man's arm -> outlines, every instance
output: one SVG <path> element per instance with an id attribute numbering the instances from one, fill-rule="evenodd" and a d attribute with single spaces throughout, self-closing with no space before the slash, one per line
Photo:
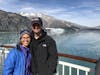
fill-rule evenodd
<path id="1" fill-rule="evenodd" d="M 51 74 L 56 72 L 57 64 L 58 58 L 57 51 L 56 42 L 52 39 L 51 38 L 48 50 L 49 58 L 48 56 L 48 61 L 49 71 Z"/>

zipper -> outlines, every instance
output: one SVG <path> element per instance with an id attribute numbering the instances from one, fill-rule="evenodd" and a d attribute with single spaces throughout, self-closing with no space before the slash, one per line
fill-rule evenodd
<path id="1" fill-rule="evenodd" d="M 24 75 L 25 75 L 25 60 L 24 53 L 22 51 L 24 63 L 23 74 Z"/>

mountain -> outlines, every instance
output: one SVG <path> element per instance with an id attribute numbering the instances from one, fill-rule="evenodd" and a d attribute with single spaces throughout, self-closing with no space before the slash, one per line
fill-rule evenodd
<path id="1" fill-rule="evenodd" d="M 0 10 L 0 31 L 11 31 L 15 32 L 19 31 L 23 29 L 28 29 L 26 28 L 30 29 L 31 22 L 27 17 L 23 16 L 20 15 L 15 13 L 7 12 Z"/>
<path id="2" fill-rule="evenodd" d="M 44 27 L 47 28 L 64 28 L 64 29 L 76 31 L 82 29 L 86 29 L 87 27 L 86 26 L 82 26 L 71 22 L 57 19 L 51 16 L 46 15 L 41 13 L 26 13 L 22 12 L 18 14 L 20 14 L 20 15 L 28 17 L 30 19 L 32 19 L 34 17 L 41 17 L 43 19 Z"/>
<path id="3" fill-rule="evenodd" d="M 31 22 L 32 18 L 37 16 L 42 18 L 44 27 L 45 29 L 46 27 L 47 31 L 51 31 L 52 28 L 53 32 L 55 31 L 58 32 L 58 31 L 61 32 L 59 31 L 64 32 L 62 31 L 67 32 L 72 32 L 82 30 L 94 29 L 96 28 L 92 28 L 84 26 L 79 25 L 71 22 L 57 19 L 51 16 L 46 15 L 41 13 L 26 13 L 20 12 L 22 13 L 16 13 L 8 12 L 0 10 L 0 31 L 3 31 L 1 32 L 6 31 L 10 31 L 17 32 L 24 29 L 31 29 Z M 98 29 L 97 27 L 96 29 Z"/>
<path id="4" fill-rule="evenodd" d="M 35 14 L 35 13 L 30 14 L 26 13 L 16 13 L 8 12 L 0 10 L 0 31 L 10 31 L 17 32 L 24 29 L 31 29 L 31 18 L 35 16 L 38 16 L 42 18 L 44 26 L 44 28 L 62 28 L 67 30 L 65 31 L 77 31 L 75 30 L 80 29 L 80 26 L 79 28 L 74 26 L 74 24 L 70 22 L 63 21 L 56 19 L 53 17 L 40 13 Z"/>

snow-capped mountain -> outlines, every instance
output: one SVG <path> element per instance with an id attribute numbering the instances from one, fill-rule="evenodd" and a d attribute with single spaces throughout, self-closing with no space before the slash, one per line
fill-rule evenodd
<path id="1" fill-rule="evenodd" d="M 94 28 L 87 27 L 76 24 L 68 21 L 65 21 L 57 19 L 51 16 L 46 15 L 41 13 L 26 13 L 20 12 L 22 13 L 16 13 L 8 12 L 0 10 L 0 31 L 13 31 L 14 32 L 19 31 L 25 29 L 31 29 L 31 20 L 32 18 L 37 16 L 42 18 L 43 22 L 44 28 L 46 28 L 50 31 L 51 30 L 53 30 L 53 32 L 66 32 L 66 31 L 70 32 L 75 31 L 84 30 L 89 29 L 87 30 L 100 29 L 96 27 Z"/>

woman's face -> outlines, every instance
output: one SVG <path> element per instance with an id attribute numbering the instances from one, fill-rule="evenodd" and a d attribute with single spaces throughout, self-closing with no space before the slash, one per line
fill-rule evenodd
<path id="1" fill-rule="evenodd" d="M 21 44 L 25 47 L 27 47 L 29 45 L 30 41 L 31 40 L 30 35 L 26 34 L 23 34 L 21 38 Z"/>

